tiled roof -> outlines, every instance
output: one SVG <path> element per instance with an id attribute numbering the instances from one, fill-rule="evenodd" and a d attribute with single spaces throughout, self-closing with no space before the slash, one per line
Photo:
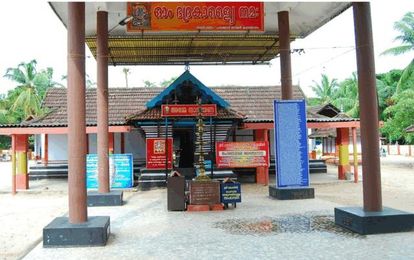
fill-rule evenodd
<path id="1" fill-rule="evenodd" d="M 337 136 L 336 129 L 334 128 L 320 128 L 318 129 L 314 129 L 312 133 L 307 137 L 311 138 L 330 137 L 335 137 Z M 360 136 L 360 128 L 357 128 L 356 131 L 357 136 Z M 350 133 L 349 131 L 350 136 L 352 135 L 351 131 Z"/>
<path id="2" fill-rule="evenodd" d="M 230 106 L 228 110 L 222 110 L 219 114 L 223 119 L 236 118 L 244 118 L 244 121 L 253 122 L 273 122 L 273 100 L 281 98 L 281 86 L 263 86 L 251 87 L 229 86 L 223 86 L 221 87 L 211 87 L 211 89 L 225 100 L 229 102 Z M 109 125 L 124 125 L 128 123 L 126 119 L 132 116 L 139 116 L 134 119 L 141 120 L 159 118 L 158 111 L 146 111 L 145 104 L 151 99 L 161 92 L 164 88 L 109 88 Z M 49 112 L 42 117 L 25 122 L 19 126 L 24 127 L 67 126 L 66 99 L 67 88 L 49 88 L 42 106 L 47 108 Z M 86 90 L 86 124 L 90 126 L 96 125 L 96 88 L 91 88 Z M 356 119 L 348 118 L 330 118 L 322 116 L 321 118 L 307 118 L 316 121 L 352 121 Z M 301 99 L 305 98 L 301 89 L 297 86 L 293 86 L 293 99 Z"/>
<path id="3" fill-rule="evenodd" d="M 215 87 L 211 89 L 230 103 L 230 108 L 239 112 L 245 115 L 248 121 L 254 121 L 273 120 L 273 99 L 281 99 L 281 86 L 264 86 L 250 87 L 228 86 L 225 87 Z M 293 99 L 304 99 L 305 97 L 301 89 L 297 86 L 293 86 Z"/>

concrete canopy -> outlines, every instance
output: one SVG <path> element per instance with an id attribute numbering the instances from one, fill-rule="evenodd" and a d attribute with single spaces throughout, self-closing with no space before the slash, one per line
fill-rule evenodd
<path id="1" fill-rule="evenodd" d="M 127 2 L 86 2 L 85 7 L 85 14 L 87 18 L 85 22 L 86 42 L 96 58 L 96 13 L 100 10 L 108 11 L 108 30 L 110 30 L 109 43 L 109 65 L 144 65 L 167 64 L 176 65 L 187 64 L 261 64 L 266 63 L 277 56 L 279 52 L 279 31 L 277 19 L 277 13 L 281 11 L 289 11 L 291 40 L 305 37 L 350 7 L 351 2 L 264 2 L 264 31 L 152 31 L 146 30 L 136 33 L 127 32 L 126 27 L 117 24 L 127 16 Z M 68 20 L 67 2 L 51 2 L 50 5 L 64 25 L 67 26 Z"/>

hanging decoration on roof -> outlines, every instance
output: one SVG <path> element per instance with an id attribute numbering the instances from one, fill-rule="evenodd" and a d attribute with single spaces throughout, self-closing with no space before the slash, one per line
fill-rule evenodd
<path id="1" fill-rule="evenodd" d="M 127 9 L 127 17 L 133 17 L 132 21 L 127 24 L 127 32 L 141 32 L 142 30 L 165 31 L 196 31 L 200 30 L 211 31 L 245 31 L 249 30 L 260 31 L 264 31 L 264 8 L 262 2 L 128 2 Z"/>

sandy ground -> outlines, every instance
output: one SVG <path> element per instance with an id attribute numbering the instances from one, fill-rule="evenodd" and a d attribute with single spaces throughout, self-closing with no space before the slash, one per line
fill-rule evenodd
<path id="1" fill-rule="evenodd" d="M 11 167 L 10 163 L 0 162 L 0 221 L 2 225 L 2 230 L 0 234 L 0 259 L 18 259 L 24 256 L 41 241 L 43 227 L 56 217 L 66 214 L 68 208 L 67 203 L 67 180 L 52 180 L 30 181 L 30 191 L 21 191 L 15 196 L 10 195 L 11 184 L 10 171 Z M 382 194 L 384 206 L 414 212 L 414 157 L 394 156 L 389 156 L 382 159 L 381 169 L 383 190 Z M 351 181 L 336 181 L 336 167 L 329 165 L 328 174 L 311 174 L 311 184 L 315 189 L 316 197 L 324 201 L 346 206 L 349 205 L 362 206 L 362 183 L 355 184 Z M 244 191 L 260 195 L 267 192 L 267 187 L 255 185 L 250 185 Z M 135 194 L 129 190 L 125 195 L 126 198 Z"/>

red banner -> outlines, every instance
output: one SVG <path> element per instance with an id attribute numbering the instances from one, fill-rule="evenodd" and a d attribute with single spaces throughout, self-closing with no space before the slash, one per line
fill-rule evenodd
<path id="1" fill-rule="evenodd" d="M 259 141 L 255 142 L 216 142 L 216 163 L 219 168 L 244 168 L 265 167 L 269 167 L 269 143 L 266 141 Z"/>
<path id="2" fill-rule="evenodd" d="M 173 146 L 173 138 L 168 138 L 166 143 L 166 138 L 146 138 L 146 169 L 166 169 L 166 152 L 168 147 L 168 169 L 172 169 Z"/>
<path id="3" fill-rule="evenodd" d="M 199 30 L 216 31 L 245 31 L 249 30 L 264 31 L 264 8 L 262 2 L 179 2 L 168 1 L 164 2 L 129 2 L 127 6 L 127 17 L 132 16 L 133 18 L 127 25 L 127 32 L 140 32 L 143 30 L 168 31 L 195 31 Z"/>
<path id="4" fill-rule="evenodd" d="M 199 115 L 199 110 L 200 106 L 198 105 L 161 105 L 161 116 L 164 117 L 194 117 Z M 207 104 L 205 105 L 201 105 L 202 112 L 202 116 L 217 116 L 217 108 L 216 104 Z"/>

